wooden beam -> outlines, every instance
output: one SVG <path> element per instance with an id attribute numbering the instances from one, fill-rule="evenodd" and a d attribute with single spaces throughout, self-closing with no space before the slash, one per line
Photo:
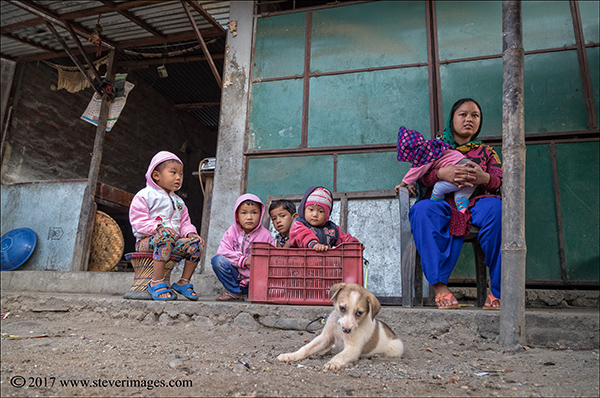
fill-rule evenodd
<path id="1" fill-rule="evenodd" d="M 101 162 L 108 118 L 109 110 L 111 102 L 106 94 L 103 94 L 100 112 L 90 167 L 88 177 L 88 181 L 84 194 L 76 237 L 75 248 L 73 255 L 71 266 L 71 271 L 87 271 L 96 210 L 96 205 L 94 200 L 97 189 L 97 185 Z M 115 81 L 116 65 L 118 57 L 117 50 L 112 50 L 108 65 L 107 76 L 108 80 Z"/>
<path id="2" fill-rule="evenodd" d="M 15 59 L 15 58 L 9 56 L 2 53 L 0 53 L 0 58 L 5 59 L 11 61 L 18 62 Z"/>
<path id="3" fill-rule="evenodd" d="M 201 33 L 197 26 L 195 21 L 184 0 L 182 0 L 181 3 L 196 34 L 197 38 L 208 61 L 212 72 L 218 84 L 219 88 L 222 88 L 222 84 L 221 77 L 218 71 L 208 50 Z"/>
<path id="4" fill-rule="evenodd" d="M 168 36 L 166 40 L 157 37 L 153 37 L 123 42 L 116 44 L 116 48 L 120 50 L 135 47 L 141 47 L 149 45 L 162 44 L 191 40 L 196 38 L 195 32 L 189 32 L 187 33 L 179 34 Z M 60 52 L 57 54 L 50 54 L 50 53 L 31 55 L 19 57 L 14 59 L 17 63 L 28 62 L 32 62 L 69 56 L 66 52 Z M 210 29 L 202 32 L 204 37 L 213 37 L 221 35 L 214 29 Z M 97 48 L 88 46 L 85 49 L 87 53 L 95 52 Z M 78 50 L 72 50 L 74 54 L 79 54 Z"/>
<path id="5" fill-rule="evenodd" d="M 148 24 L 131 13 L 127 11 L 122 9 L 118 9 L 116 5 L 112 1 L 104 0 L 100 0 L 101 2 L 132 22 L 136 24 L 153 35 L 161 38 L 165 40 L 167 36 L 153 28 Z"/>
<path id="6" fill-rule="evenodd" d="M 139 47 L 158 44 L 166 44 L 174 42 L 185 41 L 192 40 L 197 38 L 196 34 L 192 31 L 168 36 L 166 39 L 162 39 L 155 37 L 146 38 L 120 42 L 117 46 L 120 50 L 128 48 Z M 209 38 L 216 37 L 220 37 L 225 35 L 213 28 L 209 28 L 201 31 L 203 37 Z"/>
<path id="7" fill-rule="evenodd" d="M 206 102 L 202 103 L 191 103 L 175 104 L 175 108 L 180 109 L 200 109 L 205 107 L 216 106 L 220 105 L 220 102 Z"/>
<path id="8" fill-rule="evenodd" d="M 201 15 L 212 25 L 218 30 L 224 34 L 226 33 L 225 29 L 216 21 L 212 15 L 205 10 L 204 9 L 197 1 L 188 1 L 188 4 Z"/>
<path id="9" fill-rule="evenodd" d="M 200 62 L 207 61 L 206 57 L 202 55 L 196 55 L 194 56 L 184 57 L 162 58 L 154 58 L 146 60 L 138 61 L 123 61 L 119 63 L 119 66 L 123 68 L 127 68 L 131 70 L 147 68 L 147 67 L 160 64 L 188 63 L 195 62 Z M 224 59 L 224 54 L 217 54 L 212 57 L 214 59 Z"/>
<path id="10" fill-rule="evenodd" d="M 18 0 L 7 0 L 12 4 L 42 18 L 44 20 L 60 26 L 64 29 L 67 29 L 67 22 L 57 14 L 40 6 L 35 3 Z M 86 40 L 90 38 L 92 32 L 75 23 L 70 23 L 77 34 L 85 38 Z M 115 44 L 108 40 L 100 36 L 102 43 L 111 48 L 115 48 Z"/>
<path id="11" fill-rule="evenodd" d="M 92 71 L 96 79 L 98 84 L 103 80 L 95 66 L 91 61 L 84 50 L 83 46 L 79 40 L 71 25 L 67 22 L 66 24 L 67 28 L 73 39 L 82 56 L 86 62 L 88 66 Z M 85 74 L 85 71 L 80 71 Z"/>

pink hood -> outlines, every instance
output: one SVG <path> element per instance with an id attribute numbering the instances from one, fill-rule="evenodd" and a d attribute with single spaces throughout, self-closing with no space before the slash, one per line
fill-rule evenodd
<path id="1" fill-rule="evenodd" d="M 261 200 L 256 195 L 247 193 L 240 196 L 236 201 L 234 208 L 234 222 L 241 230 L 242 228 L 237 217 L 237 210 L 241 203 L 247 200 L 251 200 L 259 204 L 261 209 L 261 213 L 259 223 L 255 229 L 251 233 L 261 226 L 262 226 L 263 217 L 265 212 L 265 207 Z"/>
<path id="2" fill-rule="evenodd" d="M 160 225 L 174 229 L 180 237 L 186 237 L 190 233 L 197 233 L 197 230 L 191 222 L 187 207 L 181 198 L 174 191 L 167 192 L 158 186 L 152 178 L 152 173 L 158 164 L 167 160 L 175 160 L 183 164 L 179 158 L 171 152 L 161 151 L 155 155 L 152 159 L 145 175 L 146 179 L 146 187 L 139 191 L 134 197 L 130 205 L 129 212 L 129 217 L 133 233 L 136 238 L 140 239 L 156 234 L 157 227 Z"/>
<path id="3" fill-rule="evenodd" d="M 175 160 L 183 165 L 183 162 L 174 154 L 170 152 L 166 151 L 159 151 L 152 159 L 145 175 L 146 181 L 146 185 L 160 190 L 161 188 L 155 182 L 152 177 L 152 174 L 157 165 L 167 160 Z"/>
<path id="4" fill-rule="evenodd" d="M 251 194 L 243 194 L 236 201 L 234 209 L 234 217 L 235 223 L 231 225 L 225 233 L 220 243 L 217 253 L 226 257 L 239 271 L 240 283 L 241 286 L 249 286 L 250 268 L 245 265 L 246 259 L 251 256 L 251 250 L 252 242 L 267 242 L 274 246 L 275 244 L 274 240 L 270 233 L 266 228 L 262 226 L 262 221 L 265 211 L 265 207 L 261 200 L 255 195 Z M 261 208 L 261 218 L 256 228 L 247 234 L 244 231 L 237 219 L 236 212 L 241 203 L 247 200 L 251 200 L 259 204 Z"/>

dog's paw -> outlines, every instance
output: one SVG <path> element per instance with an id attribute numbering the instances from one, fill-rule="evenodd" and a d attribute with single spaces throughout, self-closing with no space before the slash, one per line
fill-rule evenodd
<path id="1" fill-rule="evenodd" d="M 292 361 L 297 360 L 295 353 L 283 353 L 285 354 L 281 354 L 276 358 L 280 361 Z"/>
<path id="2" fill-rule="evenodd" d="M 328 362 L 324 365 L 323 371 L 325 372 L 329 370 L 337 370 L 341 368 L 344 364 L 336 361 L 334 361 L 333 360 Z"/>

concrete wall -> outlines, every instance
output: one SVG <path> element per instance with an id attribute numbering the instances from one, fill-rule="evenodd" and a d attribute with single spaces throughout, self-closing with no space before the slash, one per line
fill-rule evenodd
<path id="1" fill-rule="evenodd" d="M 80 119 L 92 96 L 92 88 L 76 93 L 70 93 L 65 90 L 53 91 L 57 81 L 57 71 L 43 62 L 18 64 L 16 76 L 15 83 L 20 87 L 5 144 L 5 151 L 2 161 L 2 184 L 49 180 L 87 179 L 96 127 Z M 152 156 L 160 150 L 168 150 L 177 154 L 184 163 L 184 185 L 179 192 L 184 198 L 189 208 L 192 221 L 200 228 L 203 198 L 197 177 L 192 176 L 192 171 L 197 171 L 199 162 L 205 157 L 214 156 L 216 149 L 216 132 L 203 128 L 196 119 L 185 111 L 177 110 L 171 100 L 162 96 L 133 71 L 126 79 L 136 85 L 128 97 L 126 106 L 113 129 L 106 135 L 100 172 L 99 181 L 134 194 L 145 185 L 144 174 Z M 179 150 L 187 140 L 187 149 L 185 153 Z M 71 60 L 64 60 L 64 65 L 72 65 Z"/>
<path id="2" fill-rule="evenodd" d="M 2 214 L 0 229 L 2 234 L 17 228 L 29 228 L 35 232 L 37 239 L 36 245 L 32 255 L 18 270 L 43 270 L 70 271 L 76 240 L 76 236 L 79 220 L 79 212 L 73 209 L 80 209 L 87 184 L 86 180 L 66 181 L 27 183 L 1 187 L 1 210 Z"/>
<path id="3" fill-rule="evenodd" d="M 253 2 L 231 2 L 230 9 L 230 21 L 237 21 L 237 36 L 228 31 L 227 42 L 229 50 L 226 54 L 224 73 L 216 166 L 208 238 L 206 248 L 207 252 L 205 268 L 208 274 L 214 274 L 209 263 L 210 259 L 215 255 L 220 241 L 227 228 L 234 222 L 233 211 L 236 199 L 243 193 L 244 183 L 244 148 L 248 105 L 249 75 L 251 56 L 253 25 Z"/>

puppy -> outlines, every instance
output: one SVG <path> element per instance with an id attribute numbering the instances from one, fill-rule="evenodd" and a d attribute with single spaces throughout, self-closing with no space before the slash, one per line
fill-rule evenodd
<path id="1" fill-rule="evenodd" d="M 324 371 L 339 369 L 343 366 L 356 360 L 361 356 L 367 356 L 378 355 L 394 357 L 400 357 L 404 350 L 402 342 L 384 322 L 375 319 L 381 308 L 379 301 L 373 294 L 358 284 L 339 283 L 332 286 L 330 293 L 330 299 L 334 301 L 334 309 L 328 317 L 324 329 L 315 339 L 295 352 L 281 354 L 276 358 L 280 361 L 295 361 L 304 359 L 313 354 L 323 352 L 335 345 L 341 351 L 325 364 Z"/>

